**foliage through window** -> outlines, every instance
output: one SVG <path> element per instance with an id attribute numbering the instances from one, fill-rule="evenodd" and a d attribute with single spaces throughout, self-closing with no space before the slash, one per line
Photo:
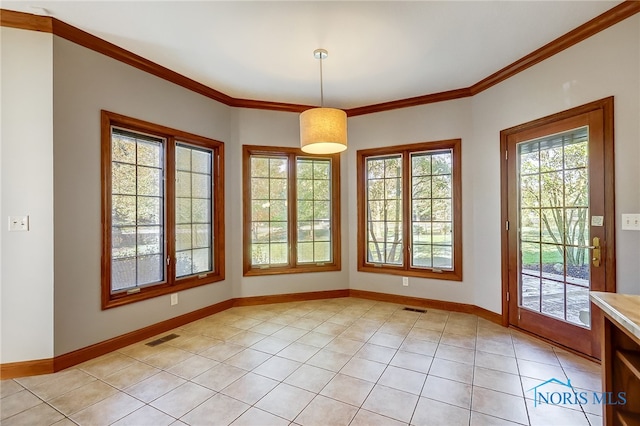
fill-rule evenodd
<path id="1" fill-rule="evenodd" d="M 453 140 L 358 151 L 358 236 L 358 266 L 360 271 L 379 272 L 457 280 L 461 280 L 461 193 L 459 140 Z"/>
<path id="2" fill-rule="evenodd" d="M 102 115 L 103 259 L 102 284 L 102 308 L 116 306 L 224 279 L 222 209 L 222 173 L 223 143 L 134 119 L 103 111 Z"/>
<path id="3" fill-rule="evenodd" d="M 251 146 L 243 146 L 244 179 L 244 275 L 250 275 L 340 270 L 339 165 L 339 155 L 319 156 L 306 154 L 297 149 Z"/>

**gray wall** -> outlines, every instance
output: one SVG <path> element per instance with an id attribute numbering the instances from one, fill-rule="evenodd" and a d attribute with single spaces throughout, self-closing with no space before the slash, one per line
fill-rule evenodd
<path id="1" fill-rule="evenodd" d="M 100 304 L 101 212 L 100 161 L 100 110 L 103 109 L 226 142 L 228 143 L 233 123 L 230 108 L 200 95 L 58 37 L 54 37 L 54 70 L 53 74 L 54 108 L 54 160 L 55 274 L 54 304 L 55 330 L 55 355 L 59 355 L 231 298 L 232 294 L 231 279 L 181 292 L 178 305 L 170 306 L 169 295 L 103 311 Z M 237 214 L 227 203 L 226 218 Z M 232 271 L 227 267 L 229 278 Z M 231 229 L 227 227 L 229 238 Z"/>

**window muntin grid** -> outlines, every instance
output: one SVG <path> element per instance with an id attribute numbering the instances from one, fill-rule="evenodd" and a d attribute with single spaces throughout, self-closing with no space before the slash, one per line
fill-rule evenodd
<path id="1" fill-rule="evenodd" d="M 411 266 L 422 268 L 431 268 L 450 271 L 453 267 L 453 197 L 453 179 L 452 170 L 453 154 L 452 150 L 441 150 L 415 153 L 411 153 Z"/>
<path id="2" fill-rule="evenodd" d="M 330 159 L 321 159 L 296 157 L 296 195 L 297 259 L 298 264 L 311 263 L 329 263 L 333 261 L 332 244 L 332 205 L 331 180 L 332 172 Z"/>
<path id="3" fill-rule="evenodd" d="M 163 176 L 165 139 L 150 136 L 112 127 L 111 132 L 111 227 L 112 242 L 111 249 L 111 292 L 115 293 L 149 285 L 164 282 L 166 273 L 165 262 L 164 223 L 164 191 Z"/>
<path id="4" fill-rule="evenodd" d="M 214 271 L 214 262 L 212 254 L 213 241 L 212 214 L 214 206 L 212 195 L 212 188 L 213 150 L 192 146 L 179 142 L 176 146 L 176 188 L 175 192 L 176 242 L 176 274 L 177 278 Z"/>

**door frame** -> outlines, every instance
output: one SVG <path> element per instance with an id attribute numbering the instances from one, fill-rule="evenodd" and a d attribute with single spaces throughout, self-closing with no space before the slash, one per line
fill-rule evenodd
<path id="1" fill-rule="evenodd" d="M 512 326 L 509 321 L 509 297 L 518 297 L 509 295 L 509 256 L 510 250 L 509 233 L 507 228 L 509 199 L 517 194 L 508 194 L 508 162 L 507 157 L 508 139 L 510 135 L 582 114 L 602 109 L 603 123 L 604 167 L 604 181 L 605 211 L 604 216 L 605 238 L 603 245 L 603 254 L 605 273 L 605 292 L 616 292 L 615 237 L 615 187 L 614 172 L 615 168 L 614 159 L 614 97 L 608 97 L 592 102 L 500 131 L 500 155 L 501 201 L 501 269 L 502 291 L 502 325 L 506 327 Z M 599 333 L 601 326 L 599 319 L 600 311 L 592 303 L 592 328 L 594 333 Z"/>

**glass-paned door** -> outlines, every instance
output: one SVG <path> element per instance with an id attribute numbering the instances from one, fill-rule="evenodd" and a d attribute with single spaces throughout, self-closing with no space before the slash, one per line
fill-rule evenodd
<path id="1" fill-rule="evenodd" d="M 505 149 L 506 186 L 503 195 L 507 209 L 506 233 L 503 242 L 503 261 L 507 262 L 506 304 L 509 324 L 598 359 L 600 350 L 598 312 L 592 312 L 589 296 L 589 291 L 610 291 L 612 268 L 607 269 L 607 259 L 613 259 L 613 197 L 604 190 L 614 181 L 605 171 L 605 165 L 610 164 L 613 153 L 611 135 L 606 133 L 606 115 L 601 108 L 588 109 L 584 107 L 574 113 L 569 111 L 504 131 L 502 136 Z"/>

